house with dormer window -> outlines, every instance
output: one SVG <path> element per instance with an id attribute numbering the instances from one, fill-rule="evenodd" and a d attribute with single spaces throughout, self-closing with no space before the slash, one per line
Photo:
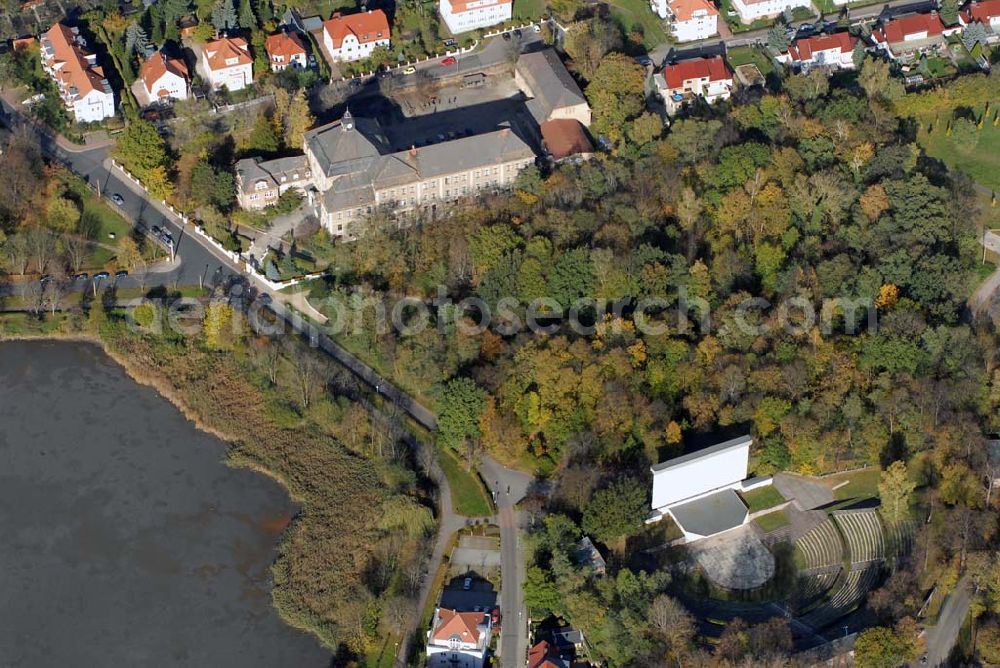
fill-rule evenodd
<path id="1" fill-rule="evenodd" d="M 334 61 L 353 61 L 368 58 L 377 47 L 382 46 L 388 48 L 390 44 L 390 30 L 387 18 L 383 10 L 379 9 L 347 15 L 336 13 L 323 24 L 323 40 L 326 51 Z"/>
<path id="2" fill-rule="evenodd" d="M 485 612 L 460 612 L 439 607 L 435 612 L 427 643 L 427 664 L 429 668 L 483 668 L 492 633 L 492 619 L 490 614 Z"/>
<path id="3" fill-rule="evenodd" d="M 223 36 L 198 47 L 197 71 L 213 90 L 218 90 L 224 87 L 231 91 L 237 91 L 253 83 L 252 60 L 246 40 L 238 37 L 231 38 Z"/>
<path id="4" fill-rule="evenodd" d="M 43 69 L 55 82 L 62 100 L 77 122 L 93 122 L 115 116 L 115 99 L 110 85 L 97 61 L 96 55 L 88 51 L 86 42 L 77 29 L 58 23 L 40 37 L 40 54 Z"/>

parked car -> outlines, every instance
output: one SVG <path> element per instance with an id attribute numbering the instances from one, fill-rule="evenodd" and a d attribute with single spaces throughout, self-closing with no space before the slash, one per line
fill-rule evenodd
<path id="1" fill-rule="evenodd" d="M 537 24 L 533 24 L 532 27 L 532 31 L 535 33 L 540 33 L 541 31 L 541 26 Z"/>
<path id="2" fill-rule="evenodd" d="M 358 79 L 351 79 L 349 83 L 350 88 L 351 87 L 358 87 L 362 85 L 362 82 Z"/>
<path id="3" fill-rule="evenodd" d="M 96 281 L 104 279 L 108 279 L 110 276 L 109 272 L 104 271 L 96 273 L 95 273 L 93 278 Z"/>
<path id="4" fill-rule="evenodd" d="M 74 280 L 79 281 L 83 280 L 87 280 L 89 278 L 89 274 L 87 273 L 80 273 L 74 276 Z"/>
<path id="5" fill-rule="evenodd" d="M 519 29 L 515 29 L 513 32 L 515 37 L 519 39 L 523 37 L 522 31 Z"/>
<path id="6" fill-rule="evenodd" d="M 639 56 L 634 59 L 636 63 L 646 67 L 653 65 L 652 59 L 648 56 Z"/>
<path id="7" fill-rule="evenodd" d="M 413 74 L 417 71 L 416 70 L 415 66 L 409 66 L 403 70 L 403 74 L 405 75 L 409 75 Z"/>
<path id="8" fill-rule="evenodd" d="M 115 278 L 118 279 L 123 278 L 128 276 L 128 271 L 124 270 L 120 270 L 115 273 Z"/>
<path id="9" fill-rule="evenodd" d="M 444 40 L 443 44 L 447 47 L 453 47 L 457 45 L 457 41 L 453 38 L 449 38 L 449 39 Z"/>
<path id="10" fill-rule="evenodd" d="M 151 231 L 152 235 L 157 238 L 160 238 L 163 232 L 161 228 L 158 226 L 152 226 Z"/>
<path id="11" fill-rule="evenodd" d="M 509 32 L 503 32 L 502 37 L 505 41 L 509 41 L 511 40 L 511 36 Z"/>
<path id="12" fill-rule="evenodd" d="M 119 193 L 115 193 L 111 195 L 111 200 L 115 205 L 120 206 L 124 206 L 124 199 Z"/>
<path id="13" fill-rule="evenodd" d="M 52 280 L 51 276 L 49 275 L 44 275 L 40 277 L 40 283 L 43 285 L 47 283 Z"/>
<path id="14" fill-rule="evenodd" d="M 463 582 L 463 590 L 470 590 L 472 586 L 473 579 L 470 577 L 466 577 Z"/>
<path id="15" fill-rule="evenodd" d="M 449 56 L 441 61 L 441 65 L 445 66 L 449 66 L 457 64 L 457 58 Z"/>

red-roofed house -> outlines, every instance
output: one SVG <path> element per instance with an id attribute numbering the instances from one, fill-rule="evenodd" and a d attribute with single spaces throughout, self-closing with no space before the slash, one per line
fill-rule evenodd
<path id="1" fill-rule="evenodd" d="M 539 127 L 542 138 L 542 146 L 553 160 L 560 161 L 578 155 L 580 159 L 587 159 L 592 156 L 594 149 L 581 123 L 575 119 L 555 119 L 542 122 Z"/>
<path id="2" fill-rule="evenodd" d="M 97 65 L 96 55 L 86 51 L 86 43 L 77 30 L 58 23 L 41 36 L 40 55 L 44 71 L 55 80 L 62 100 L 77 122 L 95 122 L 115 115 L 114 95 L 101 67 Z"/>
<path id="3" fill-rule="evenodd" d="M 855 65 L 853 59 L 853 52 L 860 40 L 846 32 L 840 32 L 835 34 L 806 38 L 797 40 L 794 44 L 789 46 L 787 53 L 781 54 L 776 58 L 781 62 L 806 70 L 812 67 L 821 66 L 829 67 L 833 69 L 853 69 Z"/>
<path id="4" fill-rule="evenodd" d="M 670 31 L 678 42 L 694 41 L 709 38 L 717 33 L 718 11 L 709 0 L 650 0 L 651 9 L 662 18 L 670 20 Z"/>
<path id="5" fill-rule="evenodd" d="M 1000 38 L 1000 0 L 987 0 L 980 2 L 970 2 L 959 14 L 960 23 L 964 26 L 979 22 L 987 29 L 988 41 L 993 42 Z"/>
<path id="6" fill-rule="evenodd" d="M 294 32 L 283 32 L 268 36 L 265 43 L 265 48 L 268 55 L 271 70 L 278 73 L 290 66 L 301 68 L 307 67 L 307 51 L 300 36 Z"/>
<path id="7" fill-rule="evenodd" d="M 168 58 L 161 51 L 157 51 L 142 63 L 137 81 L 133 88 L 140 103 L 145 106 L 158 102 L 165 102 L 172 99 L 177 100 L 185 100 L 188 95 L 188 69 L 183 60 L 176 58 Z"/>
<path id="8" fill-rule="evenodd" d="M 960 26 L 946 29 L 936 11 L 926 14 L 914 14 L 890 20 L 872 31 L 872 38 L 878 48 L 882 49 L 890 58 L 895 58 L 944 43 L 946 35 L 961 30 Z"/>
<path id="9" fill-rule="evenodd" d="M 203 79 L 210 84 L 214 91 L 226 86 L 230 91 L 240 90 L 253 83 L 252 61 L 246 40 L 238 37 L 230 38 L 224 36 L 218 39 L 207 42 L 199 48 L 197 68 Z"/>
<path id="10" fill-rule="evenodd" d="M 511 20 L 513 0 L 439 0 L 439 12 L 452 35 L 491 26 Z"/>
<path id="11" fill-rule="evenodd" d="M 568 664 L 558 654 L 553 646 L 547 641 L 543 640 L 530 648 L 528 654 L 527 668 L 568 668 Z"/>
<path id="12" fill-rule="evenodd" d="M 689 60 L 666 66 L 662 71 L 653 77 L 658 91 L 665 103 L 668 114 L 673 115 L 687 101 L 693 98 L 701 97 L 710 103 L 729 98 L 733 85 L 732 74 L 721 56 L 710 58 L 701 58 Z"/>
<path id="13" fill-rule="evenodd" d="M 390 28 L 384 11 L 380 9 L 347 15 L 336 13 L 323 24 L 323 38 L 325 47 L 330 57 L 335 61 L 352 61 L 368 58 L 378 46 L 390 47 Z"/>
<path id="14" fill-rule="evenodd" d="M 492 630 L 491 616 L 484 612 L 462 612 L 438 607 L 435 613 L 428 636 L 427 646 L 428 666 L 432 668 L 482 668 L 490 642 Z"/>

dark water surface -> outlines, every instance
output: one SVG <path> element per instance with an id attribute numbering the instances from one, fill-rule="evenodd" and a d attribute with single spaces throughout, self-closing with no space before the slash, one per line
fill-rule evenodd
<path id="1" fill-rule="evenodd" d="M 275 542 L 295 509 L 282 489 L 264 476 L 224 466 L 225 444 L 199 431 L 153 389 L 137 384 L 95 345 L 59 342 L 0 342 L 0 666 L 48 667 L 135 666 L 248 667 L 325 666 L 330 660 L 314 638 L 284 625 L 270 605 L 269 565 L 275 554 Z"/>

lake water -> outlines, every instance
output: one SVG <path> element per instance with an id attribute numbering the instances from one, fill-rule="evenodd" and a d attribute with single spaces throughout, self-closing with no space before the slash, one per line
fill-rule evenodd
<path id="1" fill-rule="evenodd" d="M 232 666 L 248 667 L 327 666 L 331 658 L 313 637 L 286 626 L 270 605 L 269 567 L 280 535 L 295 510 L 281 486 L 261 475 L 224 466 L 225 444 L 198 430 L 153 389 L 137 384 L 95 345 L 58 342 L 0 342 L 0 667 Z"/>

